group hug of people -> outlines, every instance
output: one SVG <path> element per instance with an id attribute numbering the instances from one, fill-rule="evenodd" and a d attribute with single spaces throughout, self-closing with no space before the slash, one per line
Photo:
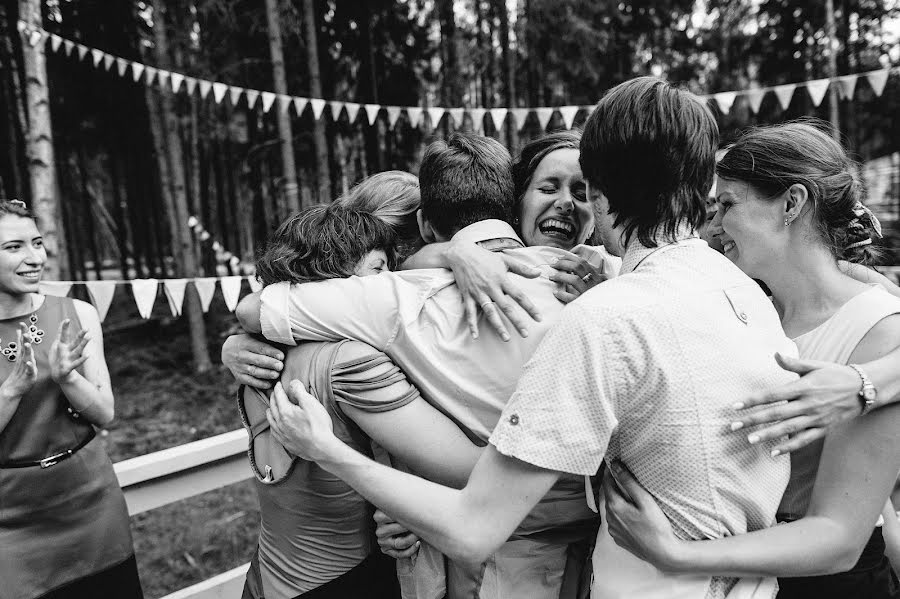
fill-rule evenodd
<path id="1" fill-rule="evenodd" d="M 522 599 L 899 598 L 900 524 L 890 500 L 900 469 L 900 289 L 870 267 L 882 227 L 868 207 L 856 165 L 825 128 L 811 120 L 750 129 L 722 150 L 716 120 L 702 99 L 661 80 L 646 76 L 620 84 L 603 96 L 581 131 L 557 132 L 529 142 L 516 159 L 492 137 L 456 134 L 427 146 L 418 176 L 393 170 L 369 177 L 334 202 L 305 209 L 280 225 L 256 263 L 263 289 L 242 299 L 236 313 L 245 333 L 228 337 L 221 359 L 240 382 L 236 414 L 249 432 L 248 458 L 260 504 L 259 541 L 244 582 L 243 599 Z M 98 315 L 86 302 L 40 295 L 37 286 L 46 255 L 32 215 L 21 202 L 0 202 L 0 431 L 0 598 L 141 597 L 124 499 L 94 430 L 114 416 Z"/>

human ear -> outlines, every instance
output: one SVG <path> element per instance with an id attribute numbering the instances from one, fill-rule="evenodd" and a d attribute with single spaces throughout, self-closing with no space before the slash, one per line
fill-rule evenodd
<path id="1" fill-rule="evenodd" d="M 799 216 L 809 197 L 807 188 L 801 184 L 792 184 L 785 195 L 785 208 L 784 215 L 785 223 L 789 224 Z"/>
<path id="2" fill-rule="evenodd" d="M 437 241 L 435 232 L 431 224 L 423 215 L 421 208 L 416 211 L 416 217 L 419 229 L 420 235 L 425 243 L 428 244 L 434 243 Z"/>

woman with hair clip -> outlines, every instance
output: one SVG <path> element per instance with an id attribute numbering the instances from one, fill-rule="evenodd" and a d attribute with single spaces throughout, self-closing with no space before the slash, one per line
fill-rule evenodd
<path id="1" fill-rule="evenodd" d="M 791 123 L 752 130 L 737 141 L 718 164 L 717 212 L 710 231 L 723 243 L 725 255 L 750 276 L 767 284 L 787 334 L 796 342 L 801 358 L 848 364 L 857 372 L 861 385 L 860 416 L 830 430 L 826 437 L 790 454 L 791 477 L 777 514 L 782 526 L 711 541 L 684 541 L 675 537 L 667 517 L 653 499 L 627 471 L 613 465 L 616 477 L 605 485 L 609 531 L 620 545 L 665 571 L 722 576 L 779 576 L 780 599 L 797 597 L 883 599 L 900 597 L 900 588 L 886 556 L 880 516 L 900 468 L 900 406 L 894 404 L 871 411 L 874 390 L 861 364 L 876 360 L 900 346 L 900 300 L 876 284 L 864 284 L 841 272 L 837 260 L 866 264 L 874 258 L 873 240 L 881 235 L 878 221 L 862 202 L 864 194 L 855 166 L 842 147 L 821 129 L 806 123 Z M 758 433 L 738 421 L 730 427 L 747 435 L 750 444 L 763 442 Z M 788 459 L 777 446 L 771 459 Z M 788 433 L 806 428 L 800 419 Z"/>
<path id="2" fill-rule="evenodd" d="M 106 425 L 114 418 L 114 400 L 104 353 L 100 318 L 93 307 L 81 301 L 41 294 L 38 288 L 47 255 L 33 215 L 21 201 L 0 201 L 0 380 L 0 582 L 4 599 L 130 599 L 142 597 L 124 498 L 112 466 L 93 427 Z"/>

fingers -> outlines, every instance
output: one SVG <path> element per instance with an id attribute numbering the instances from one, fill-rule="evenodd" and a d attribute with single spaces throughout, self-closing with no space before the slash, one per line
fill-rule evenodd
<path id="1" fill-rule="evenodd" d="M 71 319 L 64 319 L 60 324 L 58 329 L 57 340 L 63 343 L 68 344 L 69 340 L 69 328 L 71 323 Z"/>
<path id="2" fill-rule="evenodd" d="M 524 338 L 528 336 L 528 326 L 530 322 L 527 314 L 519 310 L 518 304 L 509 297 L 504 295 L 498 299 L 495 303 L 502 312 L 516 329 L 520 336 Z"/>
<path id="3" fill-rule="evenodd" d="M 477 339 L 479 334 L 478 329 L 478 307 L 473 297 L 466 295 L 464 301 L 464 305 L 466 320 L 470 333 L 473 339 Z"/>
<path id="4" fill-rule="evenodd" d="M 527 265 L 512 257 L 501 254 L 499 255 L 505 264 L 508 271 L 515 274 L 528 278 L 538 278 L 541 274 L 541 269 Z"/>
<path id="5" fill-rule="evenodd" d="M 380 539 L 387 539 L 393 537 L 410 535 L 409 530 L 395 522 L 387 522 L 379 525 L 376 530 L 376 536 Z M 409 546 L 413 541 L 402 547 L 395 547 L 393 548 L 401 549 Z"/>
<path id="6" fill-rule="evenodd" d="M 35 377 L 37 372 L 36 366 L 36 362 L 32 345 L 31 343 L 25 343 L 23 348 L 26 373 L 31 377 Z"/>
<path id="7" fill-rule="evenodd" d="M 554 294 L 557 299 L 566 304 L 578 298 L 580 294 L 567 291 L 563 289 L 554 290 Z"/>
<path id="8" fill-rule="evenodd" d="M 384 553 L 396 559 L 413 559 L 418 552 L 420 547 L 420 541 L 416 541 L 414 544 L 407 549 L 402 551 L 385 551 Z"/>
<path id="9" fill-rule="evenodd" d="M 281 414 L 282 402 L 286 402 L 287 399 L 280 381 L 276 383 L 271 396 L 269 404 L 269 408 L 275 421 L 280 423 L 282 415 Z"/>
<path id="10" fill-rule="evenodd" d="M 83 355 L 72 362 L 71 370 L 73 371 L 76 370 L 84 364 L 88 358 L 89 357 Z"/>
<path id="11" fill-rule="evenodd" d="M 235 379 L 239 384 L 262 390 L 267 390 L 272 388 L 274 384 L 273 381 L 260 379 L 254 377 L 246 374 L 236 374 Z"/>
<path id="12" fill-rule="evenodd" d="M 239 359 L 249 367 L 253 367 L 263 371 L 269 371 L 271 376 L 267 373 L 264 378 L 278 378 L 283 368 L 283 361 L 268 354 L 259 353 L 250 351 L 244 351 L 239 354 Z"/>
<path id="13" fill-rule="evenodd" d="M 384 512 L 377 508 L 373 515 L 374 521 L 379 524 L 386 523 L 394 522 L 394 520 Z"/>
<path id="14" fill-rule="evenodd" d="M 733 408 L 737 410 L 745 410 L 754 407 L 788 401 L 792 401 L 802 396 L 806 389 L 806 384 L 802 380 L 792 382 L 770 391 L 756 395 L 752 395 L 733 405 Z"/>
<path id="15" fill-rule="evenodd" d="M 272 386 L 272 382 L 280 377 L 280 371 L 253 365 L 246 365 L 241 372 L 235 374 L 236 378 L 240 375 L 244 375 L 256 379 L 267 382 L 267 388 Z"/>
<path id="16" fill-rule="evenodd" d="M 503 290 L 506 294 L 510 298 L 535 321 L 540 322 L 542 318 L 539 309 L 521 289 L 514 285 L 508 283 L 503 286 Z"/>
<path id="17" fill-rule="evenodd" d="M 642 486 L 626 467 L 620 461 L 613 461 L 610 466 L 610 471 L 613 475 L 615 481 L 621 489 L 631 500 L 631 502 L 638 506 L 642 505 L 647 501 L 655 501 L 652 497 Z"/>
<path id="18" fill-rule="evenodd" d="M 480 306 L 490 326 L 496 331 L 503 341 L 508 342 L 510 339 L 510 335 L 500 315 L 500 311 L 496 304 L 488 298 L 486 296 L 480 304 Z"/>
<path id="19" fill-rule="evenodd" d="M 784 369 L 798 374 L 802 376 L 816 369 L 826 366 L 831 365 L 830 363 L 821 361 L 800 359 L 795 357 L 783 355 L 782 353 L 776 351 L 775 358 L 777 363 Z"/>
<path id="20" fill-rule="evenodd" d="M 560 271 L 556 271 L 548 277 L 550 280 L 558 283 L 564 286 L 571 286 L 580 293 L 584 293 L 588 288 L 587 284 L 581 278 L 574 274 Z"/>
<path id="21" fill-rule="evenodd" d="M 90 338 L 87 334 L 87 329 L 82 329 L 75 338 L 70 344 L 70 351 L 75 355 L 80 355 L 83 351 L 90 339 Z"/>
<path id="22" fill-rule="evenodd" d="M 818 427 L 808 429 L 798 434 L 794 435 L 787 441 L 776 446 L 773 453 L 777 452 L 776 455 L 787 454 L 802 448 L 817 440 L 824 438 L 826 433 L 827 429 Z"/>
<path id="23" fill-rule="evenodd" d="M 811 418 L 803 416 L 791 419 L 752 433 L 747 436 L 749 444 L 757 444 L 776 439 L 789 435 L 800 433 L 811 428 L 813 423 Z"/>
<path id="24" fill-rule="evenodd" d="M 806 415 L 810 412 L 811 406 L 805 400 L 798 400 L 790 403 L 782 403 L 738 416 L 731 425 L 731 431 L 737 431 L 759 425 L 781 422 L 788 419 Z"/>

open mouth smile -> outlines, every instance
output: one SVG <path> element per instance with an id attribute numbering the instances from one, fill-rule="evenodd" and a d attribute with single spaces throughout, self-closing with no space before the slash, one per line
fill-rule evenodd
<path id="1" fill-rule="evenodd" d="M 576 227 L 573 223 L 553 218 L 548 218 L 539 223 L 538 228 L 541 233 L 548 237 L 564 240 L 568 240 L 574 237 L 576 233 Z"/>

